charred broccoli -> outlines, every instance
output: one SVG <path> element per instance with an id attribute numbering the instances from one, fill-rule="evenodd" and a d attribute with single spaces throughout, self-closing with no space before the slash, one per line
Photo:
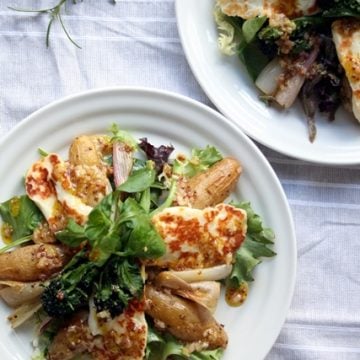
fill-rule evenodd
<path id="1" fill-rule="evenodd" d="M 321 0 L 319 3 L 320 7 L 324 10 L 323 16 L 332 17 L 340 17 L 347 16 L 356 17 L 360 17 L 360 4 L 359 0 Z"/>
<path id="2" fill-rule="evenodd" d="M 133 298 L 141 295 L 143 287 L 143 282 L 140 271 L 140 267 L 135 261 L 128 259 L 123 259 L 113 255 L 106 264 L 100 276 L 100 280 L 96 285 L 94 300 L 95 305 L 98 312 L 104 311 L 108 311 L 112 317 L 114 317 L 121 313 L 127 306 L 129 301 Z"/>
<path id="3" fill-rule="evenodd" d="M 63 272 L 53 279 L 45 288 L 41 298 L 43 307 L 47 314 L 52 317 L 61 317 L 69 315 L 73 313 L 79 309 L 88 305 L 88 301 L 92 290 L 94 279 L 99 275 L 99 268 L 92 262 L 88 261 L 85 250 L 83 250 L 76 254 L 68 265 L 64 268 Z"/>
<path id="4" fill-rule="evenodd" d="M 133 259 L 127 259 L 114 255 L 101 267 L 97 266 L 94 262 L 89 261 L 85 249 L 78 253 L 64 269 L 63 272 L 56 277 L 46 286 L 41 298 L 43 307 L 46 312 L 49 316 L 58 318 L 69 315 L 75 312 L 79 309 L 88 307 L 90 296 L 94 294 L 94 301 L 97 312 L 104 311 L 108 311 L 113 318 L 121 313 L 131 299 L 141 295 L 143 287 L 143 282 L 140 271 L 140 267 Z"/>

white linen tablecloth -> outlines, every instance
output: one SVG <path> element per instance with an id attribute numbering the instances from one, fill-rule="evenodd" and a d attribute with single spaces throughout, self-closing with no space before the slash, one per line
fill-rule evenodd
<path id="1" fill-rule="evenodd" d="M 0 9 L 0 136 L 4 135 L 29 114 L 54 100 L 84 90 L 108 86 L 133 85 L 152 87 L 173 91 L 211 105 L 194 78 L 188 65 L 178 35 L 173 0 L 120 0 L 116 5 L 110 0 L 85 0 L 73 6 L 69 0 L 68 12 L 62 16 L 70 33 L 82 49 L 77 49 L 65 36 L 58 23 L 54 24 L 48 49 L 45 45 L 46 26 L 49 20 L 47 15 L 26 14 L 9 10 L 8 6 L 41 8 L 53 4 L 58 1 L 1 0 Z M 260 146 L 281 180 L 293 212 L 296 228 L 298 252 L 298 266 L 296 287 L 291 307 L 281 333 L 266 360 L 285 359 L 298 359 L 351 360 L 360 358 L 360 167 L 340 167 L 320 166 L 289 158 Z"/>

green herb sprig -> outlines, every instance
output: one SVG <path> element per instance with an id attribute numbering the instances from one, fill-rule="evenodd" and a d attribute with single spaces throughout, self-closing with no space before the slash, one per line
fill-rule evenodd
<path id="1" fill-rule="evenodd" d="M 16 8 L 9 6 L 8 8 L 15 11 L 24 12 L 43 14 L 47 14 L 51 17 L 47 27 L 46 36 L 46 46 L 49 47 L 50 41 L 50 34 L 53 24 L 55 20 L 59 22 L 66 36 L 77 48 L 81 48 L 72 38 L 66 28 L 62 18 L 61 13 L 62 9 L 66 7 L 67 0 L 60 0 L 57 4 L 52 7 L 48 8 L 40 9 L 24 9 Z M 75 4 L 79 1 L 75 0 L 71 0 Z"/>

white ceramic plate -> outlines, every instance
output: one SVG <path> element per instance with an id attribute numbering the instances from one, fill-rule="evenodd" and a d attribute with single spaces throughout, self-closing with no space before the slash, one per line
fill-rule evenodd
<path id="1" fill-rule="evenodd" d="M 263 216 L 266 225 L 273 228 L 277 236 L 275 250 L 279 254 L 270 260 L 266 260 L 258 267 L 248 300 L 241 308 L 229 308 L 222 300 L 216 315 L 220 322 L 224 324 L 230 338 L 229 346 L 224 359 L 262 359 L 272 346 L 283 324 L 293 292 L 296 263 L 296 250 L 293 224 L 289 208 L 283 191 L 275 174 L 262 154 L 244 134 L 232 123 L 216 112 L 205 106 L 187 98 L 165 92 L 142 89 L 124 89 L 119 88 L 99 90 L 85 93 L 56 102 L 36 112 L 20 123 L 0 144 L 1 161 L 0 168 L 0 202 L 14 195 L 23 193 L 22 178 L 25 171 L 38 157 L 38 147 L 65 155 L 71 140 L 77 135 L 87 133 L 105 133 L 111 123 L 115 122 L 138 137 L 146 136 L 156 145 L 173 143 L 177 151 L 188 152 L 191 147 L 212 144 L 217 146 L 223 154 L 232 155 L 242 161 L 244 171 L 232 198 L 237 199 L 249 199 L 257 212 Z M 1 360 L 29 360 L 31 352 L 31 327 L 14 332 L 5 320 L 10 310 L 0 303 L 0 348 Z"/>
<path id="2" fill-rule="evenodd" d="M 217 30 L 213 18 L 214 0 L 176 0 L 176 8 L 178 27 L 183 47 L 191 68 L 201 86 L 211 100 L 222 113 L 235 122 L 252 138 L 269 147 L 284 154 L 301 159 L 324 164 L 360 164 L 360 127 L 352 117 L 343 110 L 338 111 L 335 121 L 331 123 L 321 115 L 316 118 L 317 130 L 317 137 L 313 145 L 308 141 L 307 126 L 300 104 L 287 111 L 269 107 L 257 98 L 259 94 L 244 68 L 236 56 L 231 58 L 221 54 L 217 46 Z"/>

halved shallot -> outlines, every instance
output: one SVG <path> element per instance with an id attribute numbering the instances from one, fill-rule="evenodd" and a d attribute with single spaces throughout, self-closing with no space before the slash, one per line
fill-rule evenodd
<path id="1" fill-rule="evenodd" d="M 220 294 L 220 283 L 215 281 L 203 281 L 199 282 L 189 283 L 183 280 L 176 276 L 173 272 L 169 271 L 164 271 L 157 275 L 155 279 L 155 284 L 159 287 L 163 287 L 171 290 L 175 294 L 187 299 L 191 300 L 207 308 L 211 313 L 215 312 Z"/>
<path id="2" fill-rule="evenodd" d="M 5 280 L 0 280 L 0 297 L 11 307 L 15 308 L 23 304 L 39 298 L 44 290 L 44 282 L 40 281 L 36 282 L 24 282 Z"/>
<path id="3" fill-rule="evenodd" d="M 120 186 L 120 185 L 126 181 L 131 171 L 133 163 L 133 155 L 132 157 L 133 151 L 129 146 L 124 143 L 117 141 L 115 141 L 113 145 L 113 160 L 114 182 L 116 187 Z"/>
<path id="4" fill-rule="evenodd" d="M 262 71 L 256 80 L 255 84 L 265 95 L 269 96 L 281 106 L 288 109 L 295 101 L 303 85 L 309 70 L 316 60 L 319 52 L 319 46 L 315 45 L 313 50 L 308 54 L 301 54 L 297 59 L 287 58 L 280 59 L 276 58 L 269 63 Z"/>
<path id="5" fill-rule="evenodd" d="M 210 281 L 215 281 L 224 279 L 231 273 L 232 269 L 232 265 L 228 264 L 221 265 L 208 268 L 198 269 L 192 269 L 180 271 L 171 271 L 172 274 L 185 281 L 191 283 L 191 282 Z"/>

